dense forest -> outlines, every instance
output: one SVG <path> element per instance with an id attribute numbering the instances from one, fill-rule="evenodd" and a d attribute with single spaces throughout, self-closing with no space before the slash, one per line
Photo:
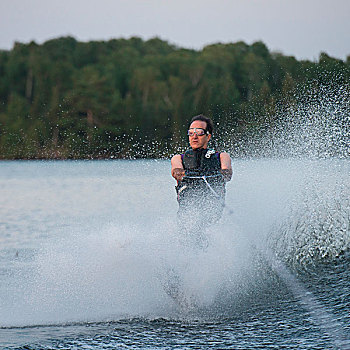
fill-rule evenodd
<path id="1" fill-rule="evenodd" d="M 299 61 L 293 57 L 271 52 L 261 41 L 249 45 L 243 42 L 209 45 L 200 50 L 191 50 L 175 46 L 156 38 L 146 41 L 139 38 L 119 39 L 103 41 L 79 42 L 71 37 L 61 37 L 39 45 L 34 42 L 27 44 L 16 43 L 11 51 L 0 51 L 0 159 L 49 159 L 167 157 L 186 144 L 186 130 L 190 117 L 201 113 L 212 117 L 219 130 L 223 130 L 221 137 L 236 141 L 247 133 L 262 126 L 272 127 L 282 115 L 275 110 L 286 108 L 295 101 L 295 90 L 310 84 L 317 85 L 328 79 L 342 86 L 349 84 L 350 70 L 350 56 L 344 61 L 330 57 L 325 53 L 321 53 L 317 62 Z"/>

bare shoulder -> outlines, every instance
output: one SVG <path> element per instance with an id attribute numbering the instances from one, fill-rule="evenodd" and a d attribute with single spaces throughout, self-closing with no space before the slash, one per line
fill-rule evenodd
<path id="1" fill-rule="evenodd" d="M 172 168 L 183 168 L 183 166 L 181 156 L 180 154 L 178 154 L 174 155 L 171 159 L 171 162 Z"/>
<path id="2" fill-rule="evenodd" d="M 221 168 L 224 169 L 230 169 L 232 168 L 231 163 L 231 159 L 229 154 L 225 152 L 221 152 L 220 154 Z"/>
<path id="3" fill-rule="evenodd" d="M 183 161 L 181 159 L 181 155 L 179 154 L 174 155 L 171 159 L 172 164 L 174 162 Z"/>

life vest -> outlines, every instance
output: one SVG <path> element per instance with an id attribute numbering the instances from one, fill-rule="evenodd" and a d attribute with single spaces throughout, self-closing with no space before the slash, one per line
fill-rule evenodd
<path id="1" fill-rule="evenodd" d="M 196 174 L 202 176 L 217 175 L 221 168 L 220 153 L 212 149 L 202 149 L 198 150 L 188 149 L 185 153 L 181 155 L 183 166 L 188 175 L 192 174 Z"/>
<path id="2" fill-rule="evenodd" d="M 186 174 L 182 181 L 178 181 L 176 188 L 178 201 L 180 205 L 190 203 L 188 202 L 198 203 L 198 205 L 205 205 L 209 200 L 217 204 L 218 200 L 208 187 L 204 180 L 199 177 L 205 176 L 207 181 L 215 192 L 224 200 L 225 194 L 225 182 L 220 171 L 221 168 L 220 153 L 212 149 L 202 149 L 198 150 L 188 149 L 181 157 Z"/>

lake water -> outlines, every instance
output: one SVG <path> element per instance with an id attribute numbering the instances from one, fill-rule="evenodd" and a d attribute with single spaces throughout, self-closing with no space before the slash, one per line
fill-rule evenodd
<path id="1" fill-rule="evenodd" d="M 205 245 L 185 242 L 176 229 L 177 203 L 169 161 L 4 161 L 0 163 L 0 349 L 350 349 L 350 162 L 346 160 L 267 160 L 234 160 L 234 178 L 227 186 L 226 204 L 233 212 L 226 209 L 219 223 L 204 232 Z M 169 292 L 169 286 L 175 286 L 178 297 Z"/>

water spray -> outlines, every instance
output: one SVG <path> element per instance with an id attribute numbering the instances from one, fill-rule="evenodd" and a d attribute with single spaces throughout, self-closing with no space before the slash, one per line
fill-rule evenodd
<path id="1" fill-rule="evenodd" d="M 259 251 L 262 252 L 264 257 L 271 267 L 273 271 L 277 274 L 292 293 L 308 311 L 310 313 L 312 321 L 320 327 L 330 338 L 335 345 L 341 349 L 350 350 L 350 341 L 348 336 L 341 329 L 342 326 L 331 313 L 326 310 L 326 309 L 309 290 L 306 289 L 303 285 L 277 257 L 268 247 L 259 249 Z M 229 210 L 229 214 L 233 214 L 233 210 L 227 206 L 222 198 L 212 187 L 208 182 L 206 176 L 200 176 L 196 177 L 194 176 L 188 178 L 197 179 L 202 179 L 205 183 L 210 191 L 218 200 L 222 206 Z M 256 249 L 258 249 L 255 245 L 252 246 Z"/>

